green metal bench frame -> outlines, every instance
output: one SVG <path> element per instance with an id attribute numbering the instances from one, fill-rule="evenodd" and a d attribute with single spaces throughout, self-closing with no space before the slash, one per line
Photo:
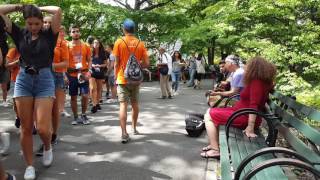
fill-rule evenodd
<path id="1" fill-rule="evenodd" d="M 267 168 L 276 166 L 280 168 L 279 165 L 289 165 L 298 167 L 309 171 L 316 177 L 320 177 L 320 160 L 319 151 L 313 151 L 307 147 L 304 143 L 292 134 L 288 129 L 288 125 L 294 128 L 307 137 L 310 142 L 315 145 L 320 145 L 320 132 L 300 120 L 305 117 L 320 122 L 320 112 L 295 101 L 292 97 L 285 96 L 277 92 L 273 92 L 271 95 L 271 99 L 268 104 L 268 113 L 258 112 L 253 109 L 247 108 L 236 111 L 229 119 L 225 127 L 224 126 L 220 127 L 220 132 L 221 171 L 224 179 L 232 179 L 230 171 L 231 167 L 232 159 L 230 155 L 233 150 L 229 145 L 230 129 L 232 123 L 238 116 L 249 114 L 255 114 L 263 118 L 267 122 L 268 128 L 268 135 L 265 140 L 266 147 L 262 149 L 252 153 L 242 160 L 240 164 L 236 167 L 234 179 L 236 180 L 240 179 L 251 179 L 259 172 Z M 275 145 L 278 134 L 279 132 L 289 143 L 294 150 L 278 147 L 271 147 Z M 270 155 L 265 160 L 256 164 L 248 171 L 244 174 L 242 174 L 247 165 L 257 158 L 263 159 L 261 157 L 268 154 Z M 276 156 L 280 153 L 288 155 L 295 158 L 280 158 Z M 287 110 L 293 110 L 294 116 L 287 112 Z M 302 117 L 296 117 L 296 113 L 302 113 Z M 227 107 L 228 102 L 226 102 L 225 107 Z M 303 155 L 307 152 L 308 156 Z"/>

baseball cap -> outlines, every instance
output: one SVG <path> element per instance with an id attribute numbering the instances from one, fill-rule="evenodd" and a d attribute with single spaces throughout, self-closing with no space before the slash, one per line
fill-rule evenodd
<path id="1" fill-rule="evenodd" d="M 135 24 L 133 20 L 129 19 L 125 19 L 125 21 L 123 23 L 123 28 L 128 31 L 134 31 L 135 27 Z"/>

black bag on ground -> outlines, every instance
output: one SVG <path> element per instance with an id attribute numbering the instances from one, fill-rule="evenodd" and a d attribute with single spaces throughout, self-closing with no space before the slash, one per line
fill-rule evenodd
<path id="1" fill-rule="evenodd" d="M 203 114 L 191 113 L 189 114 L 187 114 L 185 120 L 186 126 L 186 130 L 189 136 L 192 137 L 197 137 L 201 135 L 205 128 L 204 117 L 204 115 Z"/>

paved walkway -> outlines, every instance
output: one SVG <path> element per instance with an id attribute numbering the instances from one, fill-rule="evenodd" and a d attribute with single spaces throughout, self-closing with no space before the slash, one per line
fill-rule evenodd
<path id="1" fill-rule="evenodd" d="M 103 104 L 102 106 L 103 110 L 93 115 L 88 115 L 93 124 L 86 126 L 81 125 L 75 126 L 70 125 L 71 119 L 63 118 L 59 136 L 60 142 L 54 149 L 54 164 L 49 168 L 44 168 L 41 164 L 41 158 L 35 157 L 35 166 L 37 170 L 38 179 L 43 180 L 120 180 L 165 180 L 169 179 L 178 180 L 192 180 L 215 179 L 215 169 L 217 169 L 217 161 L 211 161 L 209 162 L 199 156 L 200 150 L 207 142 L 205 133 L 199 138 L 191 138 L 186 136 L 184 119 L 186 112 L 205 112 L 206 108 L 204 93 L 210 86 L 210 81 L 206 80 L 202 90 L 195 90 L 182 85 L 182 91 L 178 96 L 171 100 L 162 100 L 158 99 L 160 92 L 158 82 L 152 82 L 144 83 L 141 92 L 141 111 L 138 122 L 138 130 L 143 134 L 134 136 L 131 132 L 131 117 L 129 112 L 128 119 L 128 129 L 132 139 L 130 143 L 125 145 L 120 143 L 120 130 L 118 118 L 118 104 L 111 105 Z M 7 129 L 11 132 L 11 143 L 10 154 L 2 159 L 7 170 L 17 175 L 17 179 L 22 179 L 25 166 L 20 150 L 18 131 L 13 125 L 14 114 L 11 109 L 0 107 L 0 128 Z M 40 143 L 38 136 L 34 136 L 34 150 L 38 147 Z M 66 108 L 70 112 L 71 108 Z"/>

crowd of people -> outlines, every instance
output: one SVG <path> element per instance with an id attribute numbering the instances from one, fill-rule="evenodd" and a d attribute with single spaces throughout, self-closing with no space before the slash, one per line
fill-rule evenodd
<path id="1" fill-rule="evenodd" d="M 69 92 L 71 108 L 73 114 L 72 125 L 82 124 L 86 125 L 90 124 L 87 114 L 88 108 L 91 102 L 91 113 L 97 113 L 101 108 L 103 88 L 105 82 L 107 91 L 108 103 L 119 103 L 119 116 L 121 131 L 121 142 L 125 144 L 131 140 L 126 126 L 127 120 L 128 104 L 132 106 L 132 131 L 134 135 L 140 134 L 137 128 L 137 124 L 139 113 L 139 94 L 141 81 L 133 82 L 129 75 L 136 74 L 137 67 L 127 63 L 137 61 L 139 65 L 138 74 L 146 71 L 151 82 L 153 74 L 147 69 L 150 65 L 148 53 L 144 43 L 135 36 L 136 24 L 130 19 L 126 19 L 122 25 L 124 36 L 105 46 L 103 42 L 98 38 L 90 36 L 86 42 L 81 41 L 81 27 L 73 24 L 67 31 L 62 25 L 62 9 L 55 6 L 38 7 L 33 5 L 0 5 L 0 81 L 3 98 L 3 106 L 8 108 L 7 94 L 13 93 L 13 106 L 16 113 L 16 127 L 20 129 L 20 141 L 24 159 L 27 164 L 24 175 L 24 179 L 31 180 L 36 178 L 35 169 L 33 165 L 33 140 L 32 136 L 35 132 L 40 136 L 42 143 L 36 154 L 43 157 L 42 162 L 44 166 L 49 167 L 53 161 L 52 147 L 57 144 L 61 115 L 70 116 L 65 110 L 66 93 Z M 276 72 L 274 66 L 262 58 L 257 57 L 248 62 L 248 65 L 244 65 L 238 56 L 230 55 L 225 60 L 220 62 L 221 82 L 214 90 L 210 92 L 210 96 L 230 96 L 241 92 L 239 103 L 232 108 L 210 108 L 205 115 L 206 126 L 210 144 L 203 148 L 202 157 L 209 158 L 219 157 L 218 126 L 224 124 L 227 118 L 237 109 L 247 107 L 262 109 L 267 98 L 268 93 L 273 86 L 273 80 Z M 159 77 L 161 92 L 160 99 L 171 99 L 181 91 L 180 81 L 195 89 L 201 89 L 201 81 L 206 71 L 206 60 L 202 53 L 192 52 L 190 58 L 183 59 L 180 51 L 174 51 L 172 55 L 167 52 L 165 47 L 160 46 L 156 61 Z M 246 134 L 251 137 L 255 136 L 253 129 L 260 125 L 260 120 L 251 114 L 248 118 L 244 118 L 235 122 L 234 126 L 245 129 Z M 9 19 L 7 15 L 16 12 L 22 12 L 26 27 L 20 27 Z M 2 132 L 1 137 L 4 147 L 0 153 L 5 154 L 10 144 L 8 133 Z M 0 163 L 0 179 L 14 179 L 13 175 L 5 173 Z M 13 41 L 13 45 L 9 48 L 7 42 L 8 34 Z M 81 112 L 78 114 L 78 95 L 81 99 Z M 71 37 L 71 41 L 64 40 L 67 33 Z M 43 13 L 49 14 L 44 18 Z"/>

